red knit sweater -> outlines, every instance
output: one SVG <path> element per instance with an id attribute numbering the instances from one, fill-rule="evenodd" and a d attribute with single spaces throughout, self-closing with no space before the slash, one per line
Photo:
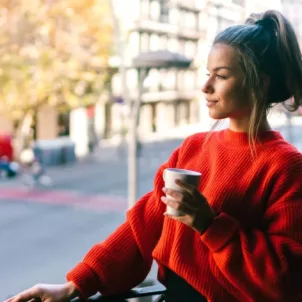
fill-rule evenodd
<path id="1" fill-rule="evenodd" d="M 154 181 L 154 190 L 141 198 L 134 207 L 127 212 L 127 220 L 111 235 L 104 241 L 94 246 L 80 263 L 67 275 L 67 279 L 74 282 L 85 298 L 99 291 L 106 295 L 116 294 L 129 290 L 144 280 L 150 270 L 153 259 L 157 261 L 159 268 L 158 278 L 165 285 L 165 274 L 164 267 L 168 267 L 182 277 L 211 302 L 231 301 L 296 301 L 302 298 L 302 155 L 291 145 L 284 141 L 278 132 L 267 131 L 260 134 L 261 143 L 257 143 L 257 157 L 252 159 L 247 134 L 226 130 L 211 133 L 210 139 L 205 142 L 206 133 L 200 133 L 187 138 L 181 146 L 175 150 L 168 161 L 159 168 Z M 163 183 L 162 172 L 167 166 L 194 170 L 202 172 L 202 180 L 199 188 L 218 215 L 207 230 L 202 236 L 182 223 L 164 217 L 165 206 L 161 201 Z"/>

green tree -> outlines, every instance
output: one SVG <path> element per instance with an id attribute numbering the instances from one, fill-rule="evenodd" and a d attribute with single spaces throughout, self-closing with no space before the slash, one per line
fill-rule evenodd
<path id="1" fill-rule="evenodd" d="M 112 49 L 113 32 L 110 8 L 106 0 L 31 0 L 30 6 L 27 0 L 5 0 L 0 2 L 0 114 L 5 115 L 15 120 L 20 120 L 45 103 L 52 105 L 66 103 L 72 107 L 95 102 L 104 88 L 108 75 L 107 70 L 108 60 Z"/>

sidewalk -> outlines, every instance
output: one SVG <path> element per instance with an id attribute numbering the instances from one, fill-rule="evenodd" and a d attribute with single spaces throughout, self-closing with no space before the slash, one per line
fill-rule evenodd
<path id="1" fill-rule="evenodd" d="M 161 133 L 145 133 L 140 135 L 140 141 L 143 143 L 149 143 L 159 141 L 163 141 L 171 139 L 183 139 L 195 133 L 207 131 L 210 131 L 215 122 L 214 121 L 206 123 L 200 123 L 185 125 L 180 126 Z M 283 135 L 284 139 L 288 139 L 284 133 L 284 129 L 288 126 L 288 122 L 286 116 L 280 113 L 281 114 L 273 114 L 269 115 L 269 122 L 272 128 L 278 131 L 283 128 Z M 102 140 L 100 143 L 100 148 L 107 148 L 114 147 L 118 145 L 120 141 L 120 137 L 116 136 L 116 137 L 109 139 Z M 301 126 L 302 128 L 302 117 L 293 117 L 291 123 L 292 121 L 292 127 Z M 228 127 L 228 121 L 224 120 L 219 125 L 215 130 L 219 130 Z M 299 142 L 294 142 L 298 149 L 302 151 L 302 130 L 301 133 L 301 138 Z"/>

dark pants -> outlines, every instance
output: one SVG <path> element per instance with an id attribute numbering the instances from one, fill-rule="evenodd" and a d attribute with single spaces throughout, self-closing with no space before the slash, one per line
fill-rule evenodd
<path id="1" fill-rule="evenodd" d="M 183 302 L 187 301 L 194 302 L 205 302 L 207 301 L 205 297 L 203 296 L 197 291 L 188 283 L 182 278 L 172 271 L 168 269 L 167 270 L 167 277 L 166 282 L 167 292 L 165 295 L 165 301 L 168 302 Z"/>

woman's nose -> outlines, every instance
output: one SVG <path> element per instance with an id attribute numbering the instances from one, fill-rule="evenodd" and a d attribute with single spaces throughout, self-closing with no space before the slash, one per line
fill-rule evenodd
<path id="1" fill-rule="evenodd" d="M 205 94 L 212 93 L 214 90 L 213 85 L 211 83 L 209 78 L 204 84 L 201 89 L 203 93 L 207 93 Z"/>

